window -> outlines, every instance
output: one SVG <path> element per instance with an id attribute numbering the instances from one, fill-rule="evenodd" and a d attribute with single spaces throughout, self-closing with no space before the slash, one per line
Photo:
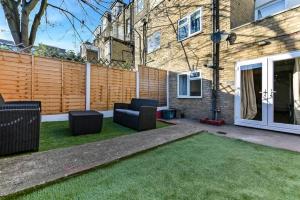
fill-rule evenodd
<path id="1" fill-rule="evenodd" d="M 196 33 L 200 31 L 200 11 L 201 10 L 197 11 L 190 16 L 191 34 L 192 34 Z"/>
<path id="2" fill-rule="evenodd" d="M 150 53 L 160 48 L 160 44 L 161 34 L 160 32 L 155 32 L 155 33 L 148 37 L 147 42 L 147 52 Z"/>
<path id="3" fill-rule="evenodd" d="M 178 23 L 178 40 L 182 40 L 188 37 L 189 35 L 189 31 L 188 18 L 183 18 L 185 19 L 181 19 Z"/>
<path id="4" fill-rule="evenodd" d="M 137 0 L 136 9 L 137 13 L 140 13 L 144 8 L 144 0 Z"/>
<path id="5" fill-rule="evenodd" d="M 126 33 L 127 35 L 131 33 L 131 26 L 130 19 L 126 19 Z"/>
<path id="6" fill-rule="evenodd" d="M 121 12 L 122 10 L 122 6 L 117 4 L 112 10 L 112 14 L 114 19 L 116 19 Z"/>
<path id="7" fill-rule="evenodd" d="M 197 71 L 193 72 L 191 72 L 180 74 L 179 74 L 177 78 L 178 84 L 178 98 L 202 98 L 202 80 L 201 73 Z"/>
<path id="8" fill-rule="evenodd" d="M 274 0 L 276 1 L 271 1 L 257 8 L 256 9 L 256 19 L 258 20 L 264 18 L 273 14 L 277 13 L 286 9 L 285 2 L 285 0 Z"/>
<path id="9" fill-rule="evenodd" d="M 201 17 L 202 13 L 202 8 L 198 9 L 194 12 L 187 16 L 183 18 L 178 21 L 178 40 L 181 41 L 185 39 L 201 32 L 202 30 L 202 21 Z"/>

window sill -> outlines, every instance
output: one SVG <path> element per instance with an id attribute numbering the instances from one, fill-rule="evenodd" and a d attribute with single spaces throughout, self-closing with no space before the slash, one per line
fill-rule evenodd
<path id="1" fill-rule="evenodd" d="M 290 10 L 292 10 L 296 8 L 300 7 L 300 3 L 299 5 L 291 6 L 293 7 L 286 8 L 282 10 L 269 15 L 259 19 L 255 19 L 254 22 L 259 22 L 265 19 L 274 17 L 275 16 L 281 14 Z"/>
<path id="2" fill-rule="evenodd" d="M 144 9 L 138 11 L 137 9 L 136 11 L 136 15 L 138 15 L 144 11 Z"/>
<path id="3" fill-rule="evenodd" d="M 177 99 L 202 99 L 202 96 L 184 96 L 186 97 L 182 96 L 177 96 Z"/>
<path id="4" fill-rule="evenodd" d="M 180 40 L 178 38 L 177 40 L 178 42 L 182 42 L 189 39 L 194 37 L 202 33 L 203 33 L 203 31 L 199 31 L 199 32 L 194 33 L 189 36 L 185 38 Z"/>
<path id="5" fill-rule="evenodd" d="M 294 6 L 290 8 L 288 8 L 279 12 L 273 14 L 265 17 L 266 18 L 257 19 L 253 19 L 247 23 L 245 23 L 233 28 L 231 28 L 231 31 L 234 31 L 249 25 L 251 24 L 260 23 L 260 22 L 270 18 L 272 18 L 283 13 L 296 9 L 300 7 L 300 5 L 295 5 L 297 6 Z"/>
<path id="6" fill-rule="evenodd" d="M 147 55 L 155 54 L 155 53 L 161 49 L 162 48 L 158 48 L 150 52 L 147 52 Z"/>

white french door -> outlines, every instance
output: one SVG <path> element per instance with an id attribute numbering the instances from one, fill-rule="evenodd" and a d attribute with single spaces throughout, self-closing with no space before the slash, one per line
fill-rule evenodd
<path id="1" fill-rule="evenodd" d="M 300 52 L 292 52 L 285 54 L 277 55 L 248 61 L 238 62 L 236 66 L 236 83 L 235 106 L 235 124 L 238 125 L 265 129 L 300 134 L 300 123 L 299 119 L 300 109 L 299 100 L 300 92 L 299 88 L 300 72 L 300 66 L 297 67 L 297 58 L 300 64 Z"/>
<path id="2" fill-rule="evenodd" d="M 276 130 L 280 131 L 293 133 L 300 134 L 300 121 L 295 120 L 297 110 L 300 112 L 299 98 L 295 98 L 297 95 L 298 97 L 300 92 L 299 87 L 300 82 L 293 79 L 296 79 L 295 75 L 297 72 L 295 71 L 296 59 L 300 59 L 300 52 L 292 52 L 290 53 L 284 54 L 268 57 L 268 87 L 269 93 L 268 102 L 268 125 L 272 130 Z"/>
<path id="3" fill-rule="evenodd" d="M 254 60 L 239 62 L 236 67 L 236 83 L 235 106 L 235 124 L 240 125 L 244 125 L 256 127 L 262 127 L 267 126 L 267 65 L 267 61 L 264 59 L 258 59 Z M 245 101 L 255 107 L 248 112 L 245 111 L 247 105 L 245 105 Z M 249 82 L 253 85 L 255 81 L 257 87 L 256 89 L 250 86 L 246 83 Z M 251 80 L 248 79 L 251 78 Z"/>

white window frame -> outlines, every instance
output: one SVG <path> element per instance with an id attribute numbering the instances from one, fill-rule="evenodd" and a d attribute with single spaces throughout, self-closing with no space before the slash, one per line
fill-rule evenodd
<path id="1" fill-rule="evenodd" d="M 186 72 L 177 74 L 177 98 L 182 99 L 199 99 L 203 97 L 203 79 L 201 71 L 197 70 L 198 71 Z M 200 80 L 201 82 L 201 95 L 199 96 L 191 96 L 190 93 L 190 81 L 192 81 L 193 80 Z M 180 86 L 179 88 L 179 77 L 182 75 L 187 75 L 187 95 L 180 95 L 179 90 Z M 200 74 L 200 76 L 195 78 L 191 78 L 190 76 L 192 72 L 193 73 L 195 72 L 199 72 Z"/>
<path id="2" fill-rule="evenodd" d="M 154 32 L 154 33 L 147 37 L 147 53 L 149 54 L 154 52 L 161 48 L 161 32 L 159 31 L 158 31 Z M 156 35 L 154 34 L 159 34 L 160 36 L 160 38 L 158 46 L 153 49 L 150 51 L 149 49 L 150 39 Z"/>
<path id="3" fill-rule="evenodd" d="M 126 28 L 126 35 L 128 36 L 131 32 L 131 21 L 129 17 L 128 20 L 127 18 L 125 22 L 126 24 L 125 23 Z"/>
<path id="4" fill-rule="evenodd" d="M 182 41 L 194 36 L 195 35 L 196 35 L 202 32 L 203 31 L 202 24 L 203 26 L 202 19 L 202 7 L 201 7 L 197 9 L 191 13 L 178 20 L 177 25 L 178 23 L 177 34 L 177 39 L 178 41 Z M 197 12 L 200 12 L 200 30 L 194 33 L 191 33 L 191 16 Z M 179 29 L 184 26 L 186 25 L 187 23 L 189 28 L 188 32 L 188 36 L 184 38 L 180 39 L 179 36 Z M 178 24 L 181 23 L 179 22 L 185 19 L 187 19 L 187 22 L 182 25 Z"/>
<path id="5" fill-rule="evenodd" d="M 269 15 L 261 18 L 258 18 L 258 12 L 259 10 L 270 6 L 271 5 L 275 4 L 283 0 L 274 0 L 269 2 L 268 2 L 256 8 L 255 9 L 255 20 L 258 21 L 266 18 L 280 13 L 285 11 L 289 9 L 287 6 L 287 2 L 288 1 L 284 0 L 285 8 L 282 10 Z"/>
<path id="6" fill-rule="evenodd" d="M 144 10 L 144 0 L 137 0 L 136 3 L 136 13 L 138 14 Z M 139 7 L 139 3 L 141 3 L 141 7 Z"/>

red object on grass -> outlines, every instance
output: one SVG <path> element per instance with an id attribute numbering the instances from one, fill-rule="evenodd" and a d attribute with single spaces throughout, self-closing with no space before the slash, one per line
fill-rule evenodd
<path id="1" fill-rule="evenodd" d="M 156 117 L 157 119 L 161 119 L 162 117 L 162 112 L 161 111 L 157 111 L 156 113 Z"/>
<path id="2" fill-rule="evenodd" d="M 221 126 L 225 124 L 225 121 L 223 120 L 212 120 L 208 118 L 204 118 L 206 119 L 200 119 L 200 123 L 208 124 L 216 126 Z"/>

